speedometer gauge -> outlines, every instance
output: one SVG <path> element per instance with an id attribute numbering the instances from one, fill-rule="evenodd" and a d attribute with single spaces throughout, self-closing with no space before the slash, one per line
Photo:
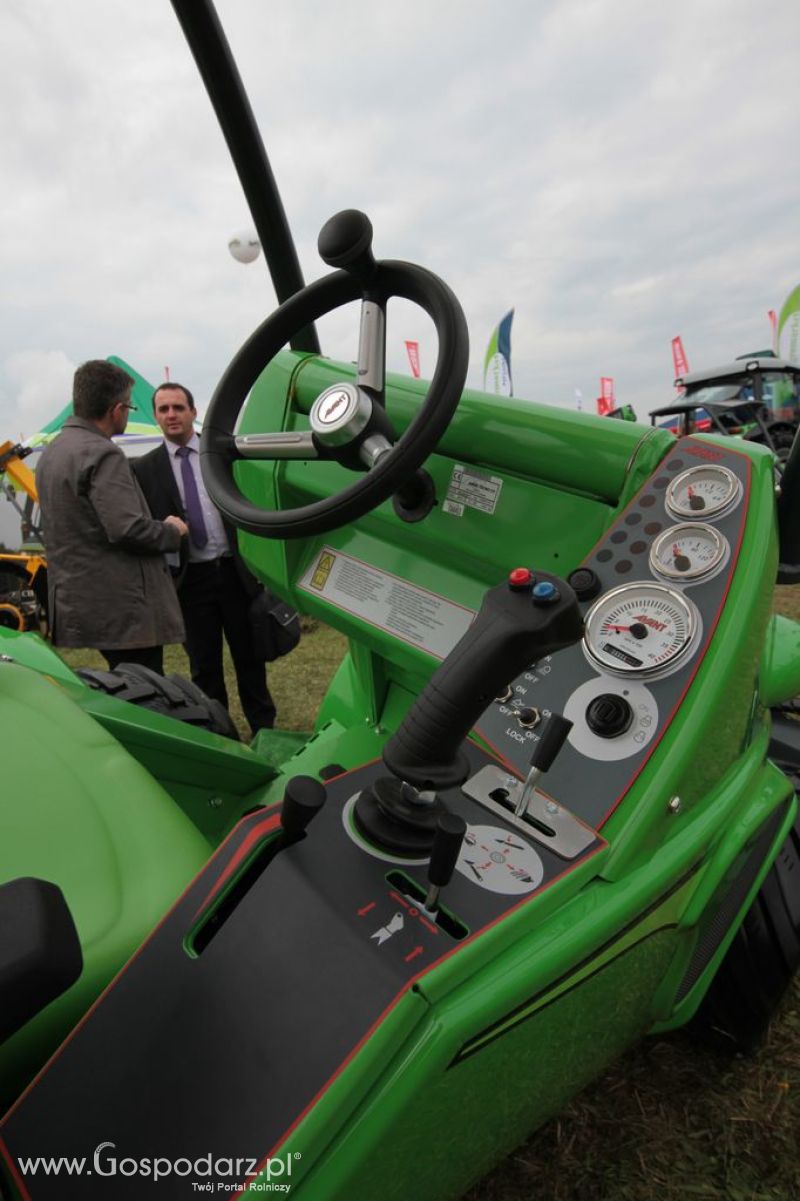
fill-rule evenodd
<path id="1" fill-rule="evenodd" d="M 654 542 L 650 551 L 650 564 L 653 570 L 659 574 L 675 580 L 695 580 L 706 577 L 715 572 L 724 563 L 728 550 L 728 542 L 715 528 L 704 523 L 687 523 L 667 528 Z"/>
<path id="2" fill-rule="evenodd" d="M 664 585 L 650 582 L 632 582 L 609 591 L 598 599 L 587 614 L 585 623 L 584 646 L 589 659 L 606 671 L 619 675 L 645 677 L 668 674 L 682 663 L 696 647 L 699 633 L 699 618 L 695 606 L 680 593 Z"/>
<path id="3" fill-rule="evenodd" d="M 667 510 L 677 517 L 702 519 L 714 516 L 720 516 L 734 507 L 741 495 L 741 483 L 731 470 L 721 465 L 705 464 L 685 470 L 673 480 L 667 489 L 665 501 Z"/>

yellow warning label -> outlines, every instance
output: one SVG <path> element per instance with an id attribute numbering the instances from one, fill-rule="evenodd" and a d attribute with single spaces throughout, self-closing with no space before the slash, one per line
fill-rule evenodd
<path id="1" fill-rule="evenodd" d="M 323 551 L 320 555 L 318 562 L 310 581 L 310 586 L 319 591 L 323 590 L 334 565 L 336 556 L 328 551 Z"/>

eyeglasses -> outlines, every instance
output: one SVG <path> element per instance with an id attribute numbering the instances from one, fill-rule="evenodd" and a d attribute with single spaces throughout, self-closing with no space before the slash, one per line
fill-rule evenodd
<path id="1" fill-rule="evenodd" d="M 125 402 L 117 402 L 118 407 L 122 407 L 128 410 L 134 410 L 136 406 L 132 404 Z"/>

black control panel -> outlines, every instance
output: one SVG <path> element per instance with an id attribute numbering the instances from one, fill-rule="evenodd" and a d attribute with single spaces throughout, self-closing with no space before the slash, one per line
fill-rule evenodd
<path id="1" fill-rule="evenodd" d="M 475 724 L 476 733 L 523 778 L 527 773 L 532 750 L 540 736 L 542 718 L 551 712 L 561 714 L 573 723 L 566 742 L 541 788 L 556 802 L 596 830 L 603 825 L 659 743 L 713 636 L 736 565 L 747 512 L 751 466 L 746 455 L 689 438 L 682 439 L 582 564 L 567 578 L 577 595 L 587 628 L 583 641 L 531 664 L 503 687 Z"/>

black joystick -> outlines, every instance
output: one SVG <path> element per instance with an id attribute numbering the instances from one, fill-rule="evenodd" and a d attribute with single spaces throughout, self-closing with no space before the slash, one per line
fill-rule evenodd
<path id="1" fill-rule="evenodd" d="M 467 777 L 471 768 L 461 746 L 478 718 L 523 666 L 580 640 L 584 625 L 574 591 L 566 582 L 551 574 L 522 568 L 512 570 L 506 582 L 487 591 L 477 617 L 429 681 L 383 749 L 383 760 L 392 774 L 423 789 L 459 786 Z"/>
<path id="2" fill-rule="evenodd" d="M 451 812 L 445 812 L 438 817 L 428 871 L 429 888 L 425 902 L 425 908 L 430 912 L 434 912 L 438 907 L 438 900 L 441 889 L 450 883 L 467 829 L 466 821 L 459 815 Z"/>
<path id="3" fill-rule="evenodd" d="M 318 237 L 318 250 L 321 258 L 331 267 L 344 269 L 357 278 L 362 285 L 366 286 L 374 276 L 377 266 L 372 250 L 373 227 L 367 215 L 358 210 L 348 209 L 337 213 L 326 222 Z"/>
<path id="4" fill-rule="evenodd" d="M 281 810 L 281 825 L 285 840 L 293 842 L 302 837 L 308 825 L 319 812 L 326 801 L 326 791 L 324 786 L 319 780 L 309 776 L 300 775 L 290 778 L 287 783 Z"/>

